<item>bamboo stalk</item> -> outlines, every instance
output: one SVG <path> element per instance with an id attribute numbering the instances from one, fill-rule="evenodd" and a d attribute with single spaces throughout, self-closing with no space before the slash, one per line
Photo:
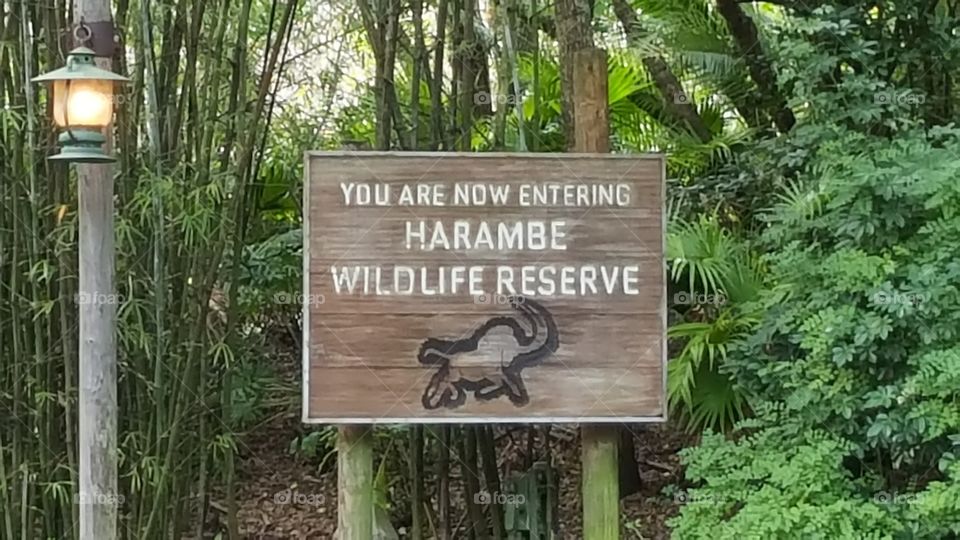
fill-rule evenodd
<path id="1" fill-rule="evenodd" d="M 532 95 L 533 113 L 530 124 L 531 130 L 531 139 L 529 147 L 532 152 L 537 152 L 540 139 L 540 95 L 541 91 L 540 68 L 540 39 L 538 26 L 534 26 L 533 31 L 533 39 L 532 62 L 533 66 L 532 81 Z M 538 4 L 537 0 L 530 0 L 529 20 L 535 21 L 538 16 Z"/>
<path id="2" fill-rule="evenodd" d="M 415 540 L 423 540 L 424 536 L 423 517 L 424 493 L 423 473 L 424 449 L 424 434 L 422 425 L 416 424 L 409 429 L 411 445 L 410 443 L 409 471 L 411 482 L 411 530 L 410 537 Z"/>
<path id="3" fill-rule="evenodd" d="M 498 496 L 502 491 L 496 455 L 495 443 L 491 425 L 481 425 L 477 427 L 479 439 L 478 443 L 483 469 L 484 479 L 488 493 L 492 495 L 490 502 L 493 537 L 497 540 L 504 540 L 506 536 L 503 508 Z"/>
<path id="4" fill-rule="evenodd" d="M 476 426 L 464 426 L 464 437 L 460 438 L 461 450 L 461 457 L 460 461 L 464 488 L 464 494 L 470 525 L 470 537 L 479 540 L 485 540 L 487 536 L 487 528 L 479 504 L 479 496 L 480 492 L 477 462 L 477 445 Z M 492 496 L 496 496 L 495 492 L 490 494 Z"/>
<path id="5" fill-rule="evenodd" d="M 12 513 L 13 503 L 7 482 L 8 477 L 5 464 L 6 462 L 5 451 L 5 447 L 3 443 L 4 431 L 0 429 L 0 503 L 0 507 L 5 509 L 2 513 L 4 520 L 5 534 L 4 538 L 14 539 Z"/>
<path id="6" fill-rule="evenodd" d="M 518 151 L 523 152 L 527 151 L 524 124 L 523 108 L 520 104 L 520 85 L 518 61 L 513 44 L 512 34 L 510 24 L 505 25 L 505 45 L 509 61 L 512 80 L 515 93 L 515 112 L 517 120 L 518 130 Z"/>
<path id="7" fill-rule="evenodd" d="M 460 133 L 461 149 L 467 151 L 472 150 L 472 134 L 474 118 L 476 72 L 474 72 L 474 63 L 472 58 L 475 45 L 474 19 L 476 9 L 475 0 L 462 0 L 462 28 L 461 32 L 462 40 L 458 47 L 460 53 L 460 78 L 461 82 L 460 99 Z"/>
<path id="8" fill-rule="evenodd" d="M 439 427 L 439 456 L 437 462 L 437 477 L 439 482 L 438 491 L 438 503 L 437 536 L 438 540 L 450 540 L 451 536 L 450 503 L 450 450 L 449 446 L 451 438 L 450 426 L 445 424 Z"/>
<path id="9" fill-rule="evenodd" d="M 450 86 L 449 139 L 446 146 L 449 150 L 463 150 L 463 144 L 459 122 L 462 118 L 459 110 L 462 100 L 460 83 L 462 79 L 462 41 L 461 12 L 463 0 L 450 0 L 452 39 L 452 46 L 450 60 L 451 81 Z"/>
<path id="10" fill-rule="evenodd" d="M 423 8 L 423 0 L 412 0 L 411 5 L 414 28 L 414 53 L 412 58 L 413 68 L 413 75 L 411 83 L 411 94 L 410 103 L 411 125 L 410 148 L 414 150 L 418 150 L 419 142 L 420 95 L 421 74 L 426 56 L 422 16 Z"/>
<path id="11" fill-rule="evenodd" d="M 432 129 L 431 148 L 435 150 L 444 142 L 444 109 L 442 101 L 442 94 L 444 67 L 444 54 L 446 35 L 448 0 L 438 0 L 436 37 L 434 47 L 434 60 L 431 96 L 432 103 L 430 120 Z M 446 149 L 450 149 L 450 144 L 445 144 Z"/>

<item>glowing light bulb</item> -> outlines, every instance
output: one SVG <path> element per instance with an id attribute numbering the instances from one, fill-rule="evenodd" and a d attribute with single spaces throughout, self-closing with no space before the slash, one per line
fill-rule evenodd
<path id="1" fill-rule="evenodd" d="M 112 85 L 109 81 L 93 80 L 74 80 L 69 85 L 64 81 L 56 81 L 54 91 L 55 99 L 54 112 L 55 122 L 62 127 L 72 126 L 101 127 L 108 125 L 112 117 Z"/>
<path id="2" fill-rule="evenodd" d="M 110 100 L 104 94 L 85 88 L 78 91 L 71 92 L 67 104 L 67 112 L 69 123 L 77 125 L 102 125 L 109 122 L 110 112 Z"/>

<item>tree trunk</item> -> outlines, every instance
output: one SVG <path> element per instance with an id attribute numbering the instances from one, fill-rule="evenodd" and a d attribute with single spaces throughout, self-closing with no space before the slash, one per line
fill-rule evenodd
<path id="1" fill-rule="evenodd" d="M 759 39 L 758 29 L 750 17 L 745 13 L 736 0 L 717 0 L 718 11 L 724 18 L 741 54 L 746 62 L 751 77 L 761 93 L 761 100 L 773 119 L 778 130 L 782 133 L 788 132 L 796 122 L 793 112 L 788 108 L 778 86 L 775 71 L 767 59 Z"/>
<path id="2" fill-rule="evenodd" d="M 472 136 L 473 118 L 476 101 L 475 96 L 475 86 L 476 80 L 475 63 L 472 59 L 473 51 L 475 44 L 474 30 L 475 6 L 475 0 L 462 0 L 463 9 L 461 19 L 462 30 L 461 31 L 462 41 L 456 48 L 461 54 L 460 63 L 460 129 L 460 149 L 469 152 L 472 148 Z"/>
<path id="3" fill-rule="evenodd" d="M 418 424 L 411 427 L 410 432 L 411 443 L 409 460 L 411 483 L 411 530 L 410 539 L 415 540 L 424 540 L 423 514 L 424 496 L 424 484 L 423 480 L 424 466 L 424 433 L 423 426 Z"/>
<path id="4" fill-rule="evenodd" d="M 573 73 L 574 55 L 577 51 L 593 47 L 590 7 L 586 0 L 557 0 L 554 7 L 558 42 L 560 55 L 562 106 L 562 118 L 567 149 L 572 150 L 575 144 L 575 130 L 573 85 L 574 78 Z"/>
<path id="5" fill-rule="evenodd" d="M 619 494 L 621 499 L 638 492 L 642 486 L 636 455 L 634 436 L 633 432 L 625 426 L 619 426 L 618 464 L 619 474 Z"/>
<path id="6" fill-rule="evenodd" d="M 461 457 L 460 461 L 463 481 L 464 481 L 464 492 L 470 525 L 470 537 L 476 540 L 487 540 L 487 529 L 479 503 L 480 485 L 480 476 L 478 467 L 477 440 L 477 425 L 468 425 L 463 427 L 464 437 L 460 438 Z M 497 496 L 491 492 L 490 496 Z"/>
<path id="7" fill-rule="evenodd" d="M 704 144 L 712 139 L 712 134 L 697 111 L 696 107 L 691 95 L 687 94 L 663 57 L 658 55 L 647 55 L 642 58 L 642 62 L 662 97 L 667 110 L 678 123 L 687 125 Z M 613 0 L 614 10 L 631 45 L 637 45 L 643 40 L 644 32 L 637 19 L 634 9 L 628 4 L 627 0 Z"/>
<path id="8" fill-rule="evenodd" d="M 451 427 L 443 424 L 440 428 L 439 447 L 439 457 L 437 461 L 438 495 L 438 503 L 439 511 L 437 527 L 437 540 L 450 540 L 451 536 L 450 495 L 450 455 Z"/>
<path id="9" fill-rule="evenodd" d="M 422 75 L 422 71 L 426 57 L 422 16 L 423 8 L 423 0 L 412 0 L 411 5 L 414 27 L 414 50 L 412 55 L 413 71 L 411 86 L 410 111 L 410 146 L 411 150 L 417 150 L 419 143 L 420 107 L 420 90 Z"/>
<path id="10" fill-rule="evenodd" d="M 368 426 L 345 425 L 339 427 L 339 434 L 337 446 L 338 458 L 338 527 L 340 540 L 368 540 L 373 538 L 374 497 L 373 492 L 373 448 L 372 435 Z"/>
<path id="11" fill-rule="evenodd" d="M 491 520 L 493 527 L 493 536 L 495 540 L 504 540 L 506 536 L 503 508 L 495 494 L 502 493 L 492 427 L 488 425 L 478 425 L 478 446 L 483 468 L 484 477 L 487 493 L 492 495 L 490 500 Z"/>

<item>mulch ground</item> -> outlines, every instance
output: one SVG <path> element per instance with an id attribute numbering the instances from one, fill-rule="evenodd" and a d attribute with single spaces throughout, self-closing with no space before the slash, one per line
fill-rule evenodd
<path id="1" fill-rule="evenodd" d="M 332 539 L 336 526 L 337 500 L 335 458 L 328 458 L 320 470 L 321 455 L 311 459 L 289 452 L 289 443 L 300 430 L 298 416 L 278 418 L 275 423 L 250 434 L 242 448 L 244 456 L 238 467 L 239 477 L 238 487 L 239 515 L 243 534 L 250 539 Z M 641 491 L 622 499 L 622 539 L 649 539 L 670 538 L 665 521 L 678 513 L 678 502 L 663 493 L 664 487 L 681 482 L 681 471 L 676 453 L 690 440 L 685 436 L 662 426 L 630 426 L 634 430 L 638 465 L 641 477 Z M 579 436 L 574 426 L 555 426 L 551 429 L 550 444 L 559 483 L 558 502 L 558 539 L 580 539 L 581 515 Z M 390 491 L 402 500 L 391 500 L 391 521 L 402 539 L 409 525 L 409 513 L 404 488 L 406 471 L 396 466 L 405 463 L 405 448 L 396 460 L 388 459 L 388 476 L 394 478 Z M 502 467 L 514 464 L 513 470 L 521 470 L 528 450 L 524 426 L 498 429 L 498 456 Z M 466 513 L 462 493 L 461 468 L 455 465 L 451 470 L 451 505 L 454 524 L 464 522 Z M 434 507 L 437 479 L 430 462 L 423 480 Z M 541 431 L 535 439 L 534 448 L 540 458 L 545 448 Z M 467 538 L 461 529 L 453 538 Z M 375 458 L 378 465 L 384 454 L 381 450 Z"/>
<path id="2" fill-rule="evenodd" d="M 290 450 L 291 441 L 310 431 L 299 422 L 299 401 L 292 398 L 286 406 L 274 407 L 274 414 L 260 425 L 249 429 L 239 445 L 237 496 L 241 531 L 244 537 L 254 539 L 333 539 L 337 516 L 336 457 L 323 448 L 311 457 Z M 696 442 L 690 436 L 668 425 L 626 425 L 633 436 L 641 482 L 640 491 L 621 500 L 622 539 L 648 539 L 670 538 L 665 521 L 678 513 L 678 503 L 664 492 L 664 487 L 681 483 L 682 474 L 677 451 Z M 548 452 L 558 479 L 558 539 L 581 539 L 580 458 L 579 430 L 573 425 L 553 425 L 547 438 L 542 427 L 534 429 L 518 425 L 502 425 L 494 428 L 499 469 L 505 477 L 504 471 L 524 471 L 529 463 L 547 459 Z M 385 495 L 390 507 L 390 520 L 401 538 L 407 538 L 410 516 L 407 498 L 409 491 L 406 427 L 377 428 L 375 466 L 383 462 L 388 481 Z M 461 526 L 452 536 L 456 539 L 469 538 L 462 526 L 466 521 L 462 475 L 455 446 L 451 454 L 450 489 L 452 522 Z M 284 353 L 279 360 L 281 373 L 294 398 L 299 395 L 299 376 L 298 355 Z M 436 508 L 437 479 L 434 462 L 436 445 L 428 442 L 424 478 L 425 491 L 432 507 Z M 213 516 L 211 535 L 222 529 L 223 492 L 215 494 L 211 504 Z"/>

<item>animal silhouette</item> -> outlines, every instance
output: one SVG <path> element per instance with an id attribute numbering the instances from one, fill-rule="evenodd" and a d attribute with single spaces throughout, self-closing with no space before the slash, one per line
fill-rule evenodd
<path id="1" fill-rule="evenodd" d="M 525 406 L 530 400 L 521 372 L 526 368 L 538 365 L 559 348 L 558 329 L 550 312 L 539 303 L 520 297 L 512 297 L 508 300 L 519 316 L 500 316 L 492 317 L 465 339 L 453 340 L 429 338 L 422 343 L 418 356 L 420 364 L 436 367 L 436 371 L 424 391 L 421 400 L 425 409 L 455 408 L 465 404 L 468 392 L 473 392 L 475 399 L 487 401 L 505 395 L 516 407 Z M 491 365 L 491 359 L 498 359 L 499 365 Z"/>

